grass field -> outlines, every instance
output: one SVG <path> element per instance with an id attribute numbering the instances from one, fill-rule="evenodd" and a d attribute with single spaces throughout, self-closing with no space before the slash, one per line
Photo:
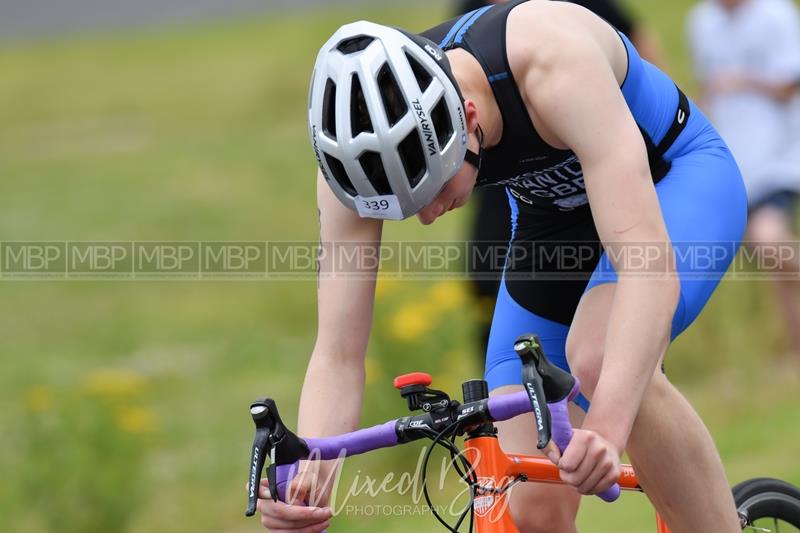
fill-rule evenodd
<path id="1" fill-rule="evenodd" d="M 245 479 L 252 427 L 246 409 L 254 397 L 267 394 L 279 401 L 286 421 L 293 425 L 302 376 L 315 334 L 313 282 L 195 281 L 1 281 L 2 320 L 0 324 L 0 530 L 18 532 L 234 532 L 258 530 L 256 521 L 243 519 Z M 246 20 L 121 35 L 99 35 L 0 45 L 0 222 L 0 240 L 222 240 L 315 240 L 314 161 L 306 136 L 305 107 L 308 78 L 317 48 L 338 25 L 360 17 L 420 30 L 445 17 L 445 10 L 418 3 L 390 8 L 302 11 Z M 700 411 L 715 436 L 733 482 L 759 475 L 777 476 L 800 485 L 800 463 L 796 455 L 800 431 L 800 370 L 782 363 L 783 343 L 768 284 L 757 282 L 725 281 L 696 326 L 675 343 L 667 368 Z M 455 391 L 461 380 L 481 374 L 473 344 L 475 310 L 466 311 L 464 288 L 456 283 L 403 282 L 381 284 L 375 329 L 369 351 L 366 425 L 403 413 L 404 404 L 389 385 L 392 375 L 413 370 L 430 371 L 440 387 Z M 662 35 L 676 79 L 691 88 L 681 27 L 687 0 L 636 0 L 635 10 Z M 633 496 L 613 507 L 587 500 L 580 517 L 583 532 L 651 532 L 652 512 L 642 497 Z M 352 515 L 338 517 L 332 531 L 438 531 L 431 517 L 373 518 Z M 387 226 L 387 239 L 463 239 L 466 216 L 460 212 L 423 231 L 415 221 Z M 417 448 L 378 453 L 349 462 L 345 477 L 414 469 Z M 359 496 L 359 503 L 409 503 L 401 495 Z"/>

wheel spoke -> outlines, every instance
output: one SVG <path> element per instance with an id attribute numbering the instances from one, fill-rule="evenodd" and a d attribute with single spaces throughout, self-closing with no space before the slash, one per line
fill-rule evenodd
<path id="1" fill-rule="evenodd" d="M 763 533 L 800 533 L 800 489 L 781 480 L 766 478 L 758 478 L 740 483 L 733 489 L 739 516 L 743 523 L 743 531 L 749 531 Z"/>
<path id="2" fill-rule="evenodd" d="M 800 533 L 800 528 L 793 526 L 793 524 L 789 523 L 775 517 L 763 517 L 743 527 L 743 531 L 751 531 L 759 533 L 779 533 L 783 532 L 788 533 Z"/>

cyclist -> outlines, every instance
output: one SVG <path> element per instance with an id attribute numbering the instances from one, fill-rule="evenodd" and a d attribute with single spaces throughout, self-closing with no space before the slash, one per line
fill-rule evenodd
<path id="1" fill-rule="evenodd" d="M 500 4 L 474 11 L 417 36 L 364 21 L 342 27 L 320 50 L 312 79 L 309 116 L 312 144 L 321 167 L 317 188 L 322 242 L 367 242 L 375 254 L 384 220 L 417 216 L 424 225 L 465 204 L 476 185 L 507 185 L 512 214 L 513 245 L 526 253 L 509 255 L 488 347 L 486 378 L 494 395 L 520 391 L 520 365 L 511 345 L 520 332 L 537 331 L 553 360 L 578 375 L 592 404 L 564 455 L 549 451 L 570 487 L 525 485 L 514 488 L 510 508 L 520 531 L 572 532 L 580 494 L 596 493 L 610 486 L 619 472 L 619 454 L 627 450 L 654 505 L 676 532 L 739 532 L 733 501 L 719 456 L 700 418 L 659 369 L 670 342 L 696 318 L 734 256 L 746 224 L 746 194 L 735 161 L 709 122 L 664 73 L 642 60 L 629 40 L 587 9 L 567 3 L 535 0 Z M 299 434 L 311 436 L 338 434 L 357 427 L 364 386 L 364 359 L 371 324 L 376 272 L 354 264 L 349 276 L 324 276 L 333 270 L 333 253 L 320 257 L 318 337 L 307 371 L 300 404 Z M 260 500 L 263 525 L 274 530 L 316 532 L 329 525 L 331 509 L 318 505 L 307 508 Z M 530 419 L 520 418 L 499 425 L 501 443 L 507 453 L 535 453 Z M 326 486 L 314 473 L 295 479 L 296 500 L 325 501 Z M 680 242 L 728 243 L 718 261 L 692 264 L 692 254 Z M 567 270 L 557 257 L 588 241 L 597 253 Z M 647 260 L 626 262 L 647 244 Z"/>
<path id="2" fill-rule="evenodd" d="M 470 241 L 473 241 L 469 264 L 472 281 L 472 290 L 478 303 L 489 311 L 494 308 L 503 266 L 495 259 L 494 248 L 508 242 L 511 232 L 509 207 L 505 190 L 500 187 L 484 187 L 476 191 L 471 200 L 474 213 L 473 218 L 470 222 Z M 573 3 L 584 6 L 613 25 L 616 29 L 630 37 L 641 57 L 659 67 L 665 64 L 660 43 L 644 24 L 635 18 L 629 9 L 614 0 L 568 0 Z M 458 13 L 466 13 L 489 4 L 502 3 L 507 0 L 466 0 L 458 3 Z M 491 311 L 482 317 L 480 337 L 481 350 L 485 352 L 491 326 Z M 480 356 L 482 362 L 485 353 Z"/>

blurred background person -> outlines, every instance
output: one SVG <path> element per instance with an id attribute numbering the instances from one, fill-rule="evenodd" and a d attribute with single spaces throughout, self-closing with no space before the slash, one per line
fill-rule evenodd
<path id="1" fill-rule="evenodd" d="M 485 187 L 474 190 L 472 202 L 475 206 L 475 214 L 471 223 L 469 240 L 473 243 L 469 260 L 473 292 L 480 305 L 482 321 L 479 353 L 484 354 L 505 257 L 505 247 L 509 241 L 511 233 L 510 222 L 511 216 L 505 187 Z M 586 7 L 606 20 L 616 28 L 630 38 L 643 58 L 666 70 L 664 56 L 658 39 L 640 23 L 628 9 L 614 0 L 564 0 Z M 508 0 L 462 0 L 457 3 L 457 13 L 460 14 L 494 4 L 503 3 Z"/>
<path id="2" fill-rule="evenodd" d="M 797 6 L 790 0 L 705 0 L 694 7 L 688 18 L 688 34 L 697 77 L 702 91 L 701 101 L 737 159 L 745 179 L 750 203 L 750 216 L 746 240 L 766 253 L 775 244 L 796 240 L 795 210 L 800 189 L 800 109 L 797 96 L 800 85 L 800 17 Z M 798 282 L 776 274 L 774 284 L 791 351 L 800 356 L 800 304 Z M 763 255 L 761 265 L 783 275 L 798 273 L 798 258 L 768 262 Z"/>

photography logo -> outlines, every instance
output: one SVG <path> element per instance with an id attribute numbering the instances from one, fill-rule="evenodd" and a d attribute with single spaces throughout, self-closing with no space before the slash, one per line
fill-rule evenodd
<path id="1" fill-rule="evenodd" d="M 493 478 L 481 477 L 477 479 L 479 487 L 476 491 L 476 495 L 473 500 L 475 514 L 480 517 L 486 517 L 494 505 L 496 500 L 495 495 L 495 481 Z"/>

